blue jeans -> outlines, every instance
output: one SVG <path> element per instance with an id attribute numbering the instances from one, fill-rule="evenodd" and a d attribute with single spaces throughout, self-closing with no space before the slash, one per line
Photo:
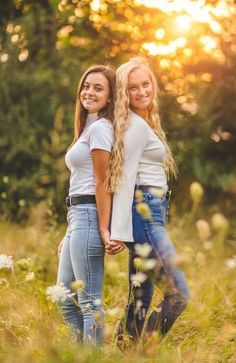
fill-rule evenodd
<path id="1" fill-rule="evenodd" d="M 98 228 L 98 222 L 97 209 L 95 204 L 82 204 L 69 207 L 67 216 L 68 226 L 64 240 L 59 262 L 57 283 L 62 283 L 69 289 L 71 289 L 71 283 L 75 280 L 82 280 L 84 284 L 84 288 L 79 291 L 73 299 L 69 297 L 62 305 L 62 310 L 65 320 L 71 327 L 73 332 L 76 336 L 78 341 L 84 340 L 85 342 L 93 344 L 102 344 L 103 338 L 103 320 L 104 316 L 102 304 L 102 291 L 104 271 L 104 246 Z"/>
<path id="2" fill-rule="evenodd" d="M 173 263 L 176 253 L 175 249 L 167 234 L 165 227 L 167 220 L 168 202 L 165 196 L 161 197 L 156 196 L 148 191 L 143 193 L 143 202 L 147 204 L 151 211 L 151 218 L 147 219 L 143 218 L 136 210 L 137 203 L 134 197 L 132 210 L 133 216 L 133 227 L 134 243 L 127 243 L 129 250 L 129 297 L 126 309 L 125 330 L 136 340 L 140 337 L 142 333 L 150 333 L 157 330 L 164 336 L 184 309 L 189 298 L 189 293 L 184 274 Z M 134 259 L 138 256 L 135 249 L 135 245 L 147 243 L 152 247 L 147 259 L 155 259 L 157 265 L 146 272 L 147 276 L 146 280 L 137 287 L 133 286 L 131 280 L 131 275 L 135 274 L 137 270 L 134 266 Z M 161 282 L 164 287 L 164 297 L 157 309 L 153 310 L 147 320 L 146 318 L 148 309 L 151 302 L 155 285 Z"/>

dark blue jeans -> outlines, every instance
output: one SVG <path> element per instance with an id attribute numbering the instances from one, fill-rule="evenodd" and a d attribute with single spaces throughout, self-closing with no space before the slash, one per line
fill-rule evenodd
<path id="1" fill-rule="evenodd" d="M 185 277 L 182 271 L 177 268 L 173 262 L 176 255 L 175 249 L 167 234 L 165 227 L 167 220 L 168 202 L 165 196 L 159 197 L 146 190 L 143 194 L 143 202 L 147 204 L 151 211 L 151 218 L 143 218 L 141 214 L 136 211 L 137 201 L 134 199 L 132 210 L 133 214 L 133 227 L 134 243 L 127 243 L 129 250 L 129 297 L 126 309 L 125 330 L 130 335 L 136 340 L 141 336 L 142 332 L 146 333 L 150 333 L 157 330 L 164 336 L 184 309 L 189 298 L 189 293 Z M 136 274 L 137 269 L 134 265 L 134 259 L 138 257 L 135 245 L 139 244 L 141 245 L 146 243 L 150 245 L 150 252 L 146 259 L 155 259 L 156 263 L 155 267 L 145 272 L 147 276 L 146 280 L 138 286 L 134 286 L 131 280 L 132 276 Z M 164 288 L 164 297 L 157 309 L 153 310 L 146 321 L 147 312 L 152 299 L 155 285 L 161 283 Z"/>

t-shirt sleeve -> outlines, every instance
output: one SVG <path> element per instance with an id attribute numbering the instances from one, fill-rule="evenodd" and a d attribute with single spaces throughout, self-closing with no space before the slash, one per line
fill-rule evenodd
<path id="1" fill-rule="evenodd" d="M 107 125 L 105 122 L 99 120 L 91 126 L 88 139 L 90 151 L 94 149 L 99 149 L 111 152 L 111 151 L 113 144 L 113 129 L 111 124 L 108 124 L 109 121 L 107 121 Z"/>
<path id="2" fill-rule="evenodd" d="M 147 126 L 144 121 L 138 119 L 134 119 L 125 134 L 124 141 L 124 156 L 125 158 L 119 191 L 113 195 L 112 215 L 111 222 L 111 239 L 116 240 L 120 240 L 126 242 L 133 242 L 132 213 L 132 206 L 134 195 L 135 184 L 140 160 L 147 143 Z"/>

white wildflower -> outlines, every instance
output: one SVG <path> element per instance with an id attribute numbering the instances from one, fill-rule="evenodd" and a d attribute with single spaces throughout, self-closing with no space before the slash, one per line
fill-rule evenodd
<path id="1" fill-rule="evenodd" d="M 151 270 L 156 266 L 157 262 L 155 259 L 148 259 L 144 261 L 144 269 L 147 270 Z"/>
<path id="2" fill-rule="evenodd" d="M 132 274 L 131 276 L 131 280 L 134 286 L 136 285 L 134 284 L 140 284 L 144 282 L 147 278 L 147 275 L 142 272 L 137 272 L 136 274 Z"/>
<path id="3" fill-rule="evenodd" d="M 97 298 L 97 299 L 94 300 L 93 303 L 95 306 L 101 306 L 102 302 L 102 300 Z"/>
<path id="4" fill-rule="evenodd" d="M 8 269 L 12 269 L 13 267 L 13 265 L 12 256 L 9 256 L 5 254 L 0 254 L 0 269 L 4 269 L 4 268 Z"/>
<path id="5" fill-rule="evenodd" d="M 49 299 L 55 303 L 60 303 L 65 301 L 68 296 L 70 292 L 70 290 L 65 287 L 63 283 L 60 283 L 62 284 L 52 286 L 47 288 L 46 292 L 48 300 Z"/>
<path id="6" fill-rule="evenodd" d="M 135 251 L 137 254 L 138 255 L 144 258 L 148 257 L 149 253 L 151 252 L 152 248 L 148 243 L 143 243 L 145 244 L 136 244 L 135 247 Z"/>
<path id="7" fill-rule="evenodd" d="M 213 245 L 212 241 L 208 240 L 210 241 L 204 241 L 203 244 L 204 249 L 208 250 L 212 249 Z"/>
<path id="8" fill-rule="evenodd" d="M 234 258 L 230 258 L 226 259 L 225 264 L 228 268 L 232 268 L 230 269 L 236 268 L 236 255 Z"/>
<path id="9" fill-rule="evenodd" d="M 28 272 L 25 276 L 25 281 L 31 281 L 35 280 L 35 273 L 33 272 Z"/>
<path id="10" fill-rule="evenodd" d="M 120 312 L 120 308 L 117 306 L 114 307 L 109 309 L 107 309 L 106 314 L 112 317 L 113 316 L 117 316 Z"/>
<path id="11" fill-rule="evenodd" d="M 203 219 L 201 219 L 197 221 L 196 224 L 197 229 L 200 240 L 204 241 L 208 239 L 211 233 L 210 231 L 210 227 L 207 221 Z"/>
<path id="12" fill-rule="evenodd" d="M 139 282 L 135 281 L 132 281 L 132 286 L 135 287 L 140 287 L 141 286 Z"/>

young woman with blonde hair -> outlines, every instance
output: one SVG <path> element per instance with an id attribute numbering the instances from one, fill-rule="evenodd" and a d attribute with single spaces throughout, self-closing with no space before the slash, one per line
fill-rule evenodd
<path id="1" fill-rule="evenodd" d="M 63 283 L 65 287 L 73 292 L 72 283 L 77 280 L 83 280 L 83 285 L 75 297 L 76 303 L 70 297 L 61 305 L 64 317 L 79 341 L 83 340 L 90 344 L 102 344 L 103 338 L 103 322 L 102 291 L 104 268 L 104 252 L 110 241 L 109 236 L 109 229 L 111 206 L 111 194 L 106 191 L 106 178 L 113 141 L 114 98 L 115 88 L 115 71 L 108 66 L 96 65 L 88 69 L 83 75 L 78 85 L 74 129 L 74 139 L 65 156 L 66 164 L 71 173 L 70 178 L 69 194 L 66 200 L 68 211 L 67 216 L 68 226 L 66 234 L 59 247 L 59 262 L 57 284 Z M 113 248 L 113 253 L 119 252 L 123 248 L 120 244 Z"/>
<path id="2" fill-rule="evenodd" d="M 158 88 L 155 76 L 145 59 L 137 57 L 121 65 L 116 71 L 116 96 L 114 126 L 115 139 L 110 161 L 109 189 L 114 193 L 113 200 L 111 231 L 111 241 L 115 244 L 125 242 L 129 249 L 129 295 L 124 322 L 124 329 L 136 342 L 143 333 L 150 333 L 157 329 L 164 336 L 185 307 L 189 296 L 188 289 L 184 275 L 174 264 L 176 254 L 175 249 L 167 234 L 165 227 L 167 220 L 167 215 L 170 192 L 168 189 L 167 180 L 171 174 L 176 175 L 176 166 L 161 125 L 158 113 Z M 152 299 L 154 288 L 161 281 L 165 283 L 164 296 L 158 308 L 153 311 L 147 320 L 147 312 Z M 121 324 L 117 334 L 124 332 Z M 140 268 L 142 272 L 137 273 Z"/>

